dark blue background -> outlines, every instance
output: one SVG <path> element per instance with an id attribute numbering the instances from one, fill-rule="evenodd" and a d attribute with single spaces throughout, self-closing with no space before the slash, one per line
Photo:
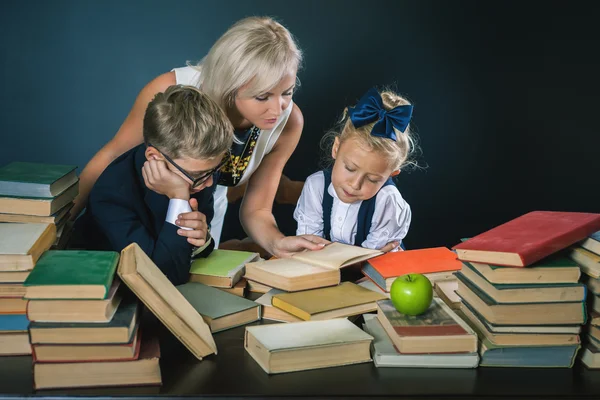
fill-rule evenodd
<path id="1" fill-rule="evenodd" d="M 113 1 L 5 1 L 0 2 L 0 164 L 16 160 L 76 164 L 82 169 L 95 152 L 114 135 L 127 114 L 139 90 L 154 77 L 171 69 L 202 58 L 217 38 L 235 21 L 249 15 L 272 15 L 284 23 L 296 37 L 305 54 L 304 68 L 299 74 L 302 84 L 294 99 L 304 112 L 305 126 L 302 140 L 284 172 L 293 179 L 303 179 L 318 168 L 320 136 L 333 124 L 343 110 L 372 85 L 392 85 L 415 103 L 414 124 L 420 136 L 423 153 L 420 163 L 428 168 L 400 175 L 399 188 L 413 208 L 413 223 L 406 241 L 408 248 L 456 244 L 461 237 L 470 236 L 534 209 L 600 212 L 598 153 L 600 145 L 597 117 L 600 62 L 597 25 L 598 7 L 564 2 L 380 1 Z M 281 228 L 289 234 L 295 230 L 290 207 L 277 207 L 276 213 Z M 240 235 L 239 227 L 231 225 L 225 237 Z M 237 221 L 234 206 L 227 221 Z"/>

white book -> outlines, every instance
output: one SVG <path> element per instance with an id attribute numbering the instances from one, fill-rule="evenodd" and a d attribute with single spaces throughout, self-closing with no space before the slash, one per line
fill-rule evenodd
<path id="1" fill-rule="evenodd" d="M 43 252 L 49 249 L 56 239 L 56 226 L 53 224 L 37 223 L 0 223 L 0 270 L 5 271 L 18 271 L 31 270 Z"/>
<path id="2" fill-rule="evenodd" d="M 581 242 L 580 241 L 580 246 L 587 250 L 588 250 L 598 255 L 600 255 L 600 231 L 593 233 L 592 235 Z"/>
<path id="3" fill-rule="evenodd" d="M 573 246 L 567 254 L 569 258 L 576 262 L 580 267 L 582 272 L 593 278 L 597 279 L 600 278 L 600 255 L 594 253 L 581 247 Z"/>
<path id="4" fill-rule="evenodd" d="M 346 319 L 333 319 L 331 320 L 298 322 L 286 324 L 275 324 L 246 327 L 244 347 L 266 373 L 280 373 L 346 365 L 371 361 L 369 347 L 373 338 L 351 322 Z"/>
<path id="5" fill-rule="evenodd" d="M 458 287 L 458 283 L 456 279 L 453 280 L 443 281 L 435 283 L 434 288 L 435 293 L 452 309 L 455 310 L 460 309 L 461 303 L 461 299 L 456 292 Z"/>
<path id="6" fill-rule="evenodd" d="M 389 337 L 381 325 L 375 314 L 362 314 L 365 321 L 363 329 L 374 338 L 372 345 L 372 357 L 377 367 L 394 367 L 427 368 L 477 368 L 479 361 L 479 357 L 478 352 L 457 354 L 402 354 L 397 351 Z"/>
<path id="7" fill-rule="evenodd" d="M 581 360 L 584 365 L 588 368 L 593 369 L 600 369 L 600 352 L 592 345 L 587 345 L 582 349 L 581 356 Z"/>

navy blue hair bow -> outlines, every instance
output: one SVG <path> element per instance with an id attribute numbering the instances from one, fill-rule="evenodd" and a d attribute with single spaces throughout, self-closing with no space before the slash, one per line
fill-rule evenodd
<path id="1" fill-rule="evenodd" d="M 358 128 L 373 122 L 378 121 L 372 128 L 371 135 L 379 137 L 391 139 L 395 141 L 397 138 L 393 128 L 395 128 L 404 133 L 410 122 L 413 108 L 413 105 L 406 105 L 398 106 L 391 110 L 385 110 L 381 96 L 376 89 L 371 88 L 359 101 L 356 106 L 348 109 L 349 116 L 354 126 Z"/>

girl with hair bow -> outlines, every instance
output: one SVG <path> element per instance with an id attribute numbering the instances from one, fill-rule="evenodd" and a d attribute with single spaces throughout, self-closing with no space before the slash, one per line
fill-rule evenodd
<path id="1" fill-rule="evenodd" d="M 391 91 L 380 92 L 371 88 L 354 107 L 347 108 L 338 128 L 328 133 L 324 138 L 325 143 L 331 143 L 331 156 L 334 160 L 332 168 L 317 172 L 308 177 L 293 216 L 298 223 L 297 235 L 308 234 L 320 236 L 328 240 L 385 251 L 395 251 L 403 249 L 402 240 L 407 234 L 411 220 L 411 210 L 391 178 L 399 174 L 401 168 L 416 164 L 408 159 L 417 146 L 409 128 L 413 107 L 407 100 Z"/>

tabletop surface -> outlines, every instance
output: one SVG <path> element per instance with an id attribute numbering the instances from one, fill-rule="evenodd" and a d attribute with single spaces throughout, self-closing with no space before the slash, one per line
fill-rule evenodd
<path id="1" fill-rule="evenodd" d="M 377 397 L 417 397 L 446 395 L 464 397 L 503 396 L 541 396 L 590 397 L 600 398 L 600 370 L 589 370 L 579 365 L 572 369 L 527 369 L 503 368 L 449 369 L 391 368 L 377 368 L 371 363 L 272 375 L 267 375 L 243 348 L 243 336 L 245 327 L 239 327 L 213 334 L 219 351 L 217 355 L 211 355 L 199 361 L 164 328 L 156 321 L 150 321 L 148 326 L 159 335 L 161 346 L 161 370 L 163 382 L 162 386 L 109 388 L 34 390 L 32 383 L 32 360 L 31 356 L 9 357 L 0 357 L 0 396 L 101 396 L 192 396 L 239 397 L 244 396 L 275 397 L 282 396 L 319 397 L 344 396 L 372 398 Z"/>

